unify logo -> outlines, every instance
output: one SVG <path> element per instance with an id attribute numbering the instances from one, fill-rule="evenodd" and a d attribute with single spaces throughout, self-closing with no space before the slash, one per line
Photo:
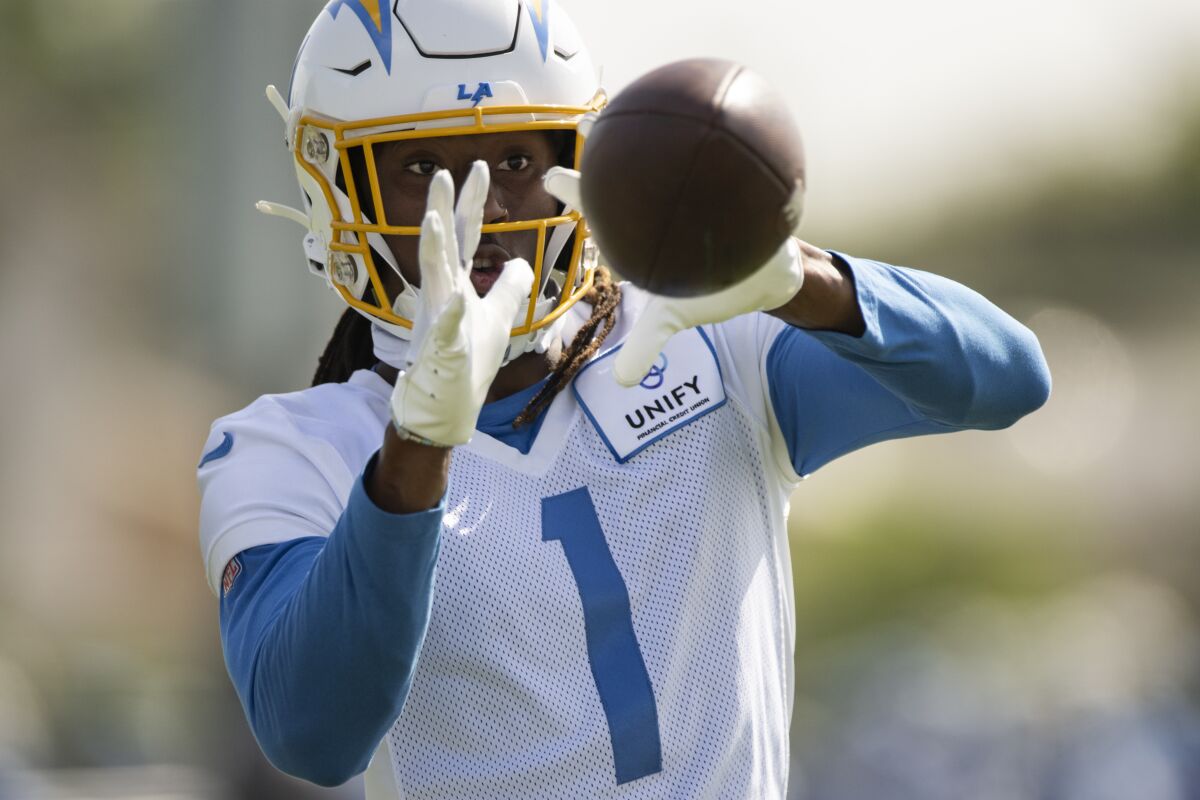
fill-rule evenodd
<path id="1" fill-rule="evenodd" d="M 624 414 L 625 420 L 631 429 L 638 430 L 655 421 L 657 417 L 663 417 L 659 424 L 651 426 L 651 430 L 656 430 L 687 415 L 692 411 L 708 403 L 708 398 L 702 398 L 699 402 L 691 403 L 702 395 L 698 375 L 693 375 L 691 379 L 683 382 L 663 394 L 652 402 L 644 404 L 630 413 Z"/>
<path id="2" fill-rule="evenodd" d="M 657 363 L 651 367 L 649 371 L 639 384 L 643 389 L 653 390 L 660 388 L 663 384 L 665 380 L 665 373 L 668 366 L 668 361 L 665 354 L 660 353 L 659 359 Z"/>
<path id="3" fill-rule="evenodd" d="M 485 97 L 488 98 L 494 97 L 490 82 L 480 82 L 473 93 L 468 92 L 468 84 L 458 84 L 458 100 L 472 100 L 472 107 L 477 106 Z"/>
<path id="4" fill-rule="evenodd" d="M 573 381 L 573 391 L 584 412 L 618 462 L 622 464 L 655 442 L 725 404 L 726 396 L 715 352 L 701 330 L 694 328 L 675 335 L 658 354 L 654 364 L 637 385 L 625 388 L 614 378 L 613 369 L 618 348 L 609 351 L 583 367 Z"/>

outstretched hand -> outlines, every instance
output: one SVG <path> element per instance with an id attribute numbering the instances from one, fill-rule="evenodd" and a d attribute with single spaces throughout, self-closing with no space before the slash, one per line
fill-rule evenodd
<path id="1" fill-rule="evenodd" d="M 520 305 L 528 300 L 533 280 L 533 271 L 524 259 L 509 260 L 486 296 L 479 298 L 470 279 L 471 262 L 480 241 L 483 213 L 490 180 L 486 163 L 475 161 L 455 206 L 453 182 L 447 170 L 438 171 L 431 182 L 426 214 L 422 223 L 419 252 L 421 278 L 420 305 L 414 324 L 411 364 L 396 380 L 391 402 L 394 422 L 400 431 L 446 448 L 469 442 L 480 411 L 506 351 L 513 322 Z"/>
<path id="2" fill-rule="evenodd" d="M 669 339 L 678 332 L 701 325 L 720 322 L 748 313 L 771 310 L 783 305 L 793 298 L 803 285 L 804 273 L 798 241 L 790 237 L 769 261 L 752 274 L 738 283 L 712 294 L 683 298 L 652 295 L 616 357 L 612 372 L 620 384 L 630 387 L 642 380 Z"/>

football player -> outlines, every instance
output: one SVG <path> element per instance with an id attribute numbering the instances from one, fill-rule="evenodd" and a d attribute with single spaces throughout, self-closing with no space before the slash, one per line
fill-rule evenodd
<path id="1" fill-rule="evenodd" d="M 214 423 L 199 469 L 202 550 L 211 587 L 218 596 L 224 657 L 252 729 L 265 755 L 284 772 L 330 787 L 367 770 L 370 796 L 418 798 L 782 798 L 787 790 L 794 620 L 785 509 L 796 482 L 842 454 L 886 439 L 975 428 L 1004 428 L 1046 401 L 1050 376 L 1034 335 L 978 294 L 945 278 L 789 242 L 752 277 L 715 295 L 682 300 L 654 297 L 610 279 L 589 239 L 576 181 L 588 123 L 605 105 L 589 55 L 563 9 L 547 0 L 333 0 L 321 12 L 300 50 L 287 99 L 271 89 L 302 191 L 302 210 L 264 203 L 259 208 L 302 223 L 308 264 L 348 305 L 308 390 L 265 397 Z"/>

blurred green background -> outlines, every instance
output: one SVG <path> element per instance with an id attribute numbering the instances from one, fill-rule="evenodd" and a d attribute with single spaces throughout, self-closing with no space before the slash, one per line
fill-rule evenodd
<path id="1" fill-rule="evenodd" d="M 749 62 L 784 89 L 808 137 L 811 185 L 802 236 L 822 246 L 944 274 L 981 291 L 1037 332 L 1055 376 L 1050 404 L 1010 430 L 893 442 L 845 457 L 808 479 L 793 497 L 791 523 L 797 604 L 796 691 L 791 797 L 818 800 L 877 798 L 1095 798 L 1173 800 L 1200 796 L 1200 497 L 1200 317 L 1200 8 L 1174 0 L 1016 3 L 986 10 L 941 0 L 839 3 L 836 8 L 779 2 L 734 9 L 715 1 L 565 3 L 590 42 L 612 92 L 652 66 L 689 55 L 719 55 Z M 322 3 L 309 0 L 0 0 L 0 139 L 14 146 L 0 165 L 0 408 L 0 798 L 357 798 L 360 785 L 320 791 L 281 776 L 260 758 L 222 665 L 214 597 L 205 584 L 197 540 L 194 470 L 210 422 L 263 394 L 305 387 L 340 306 L 305 270 L 297 229 L 253 214 L 252 201 L 296 196 L 278 119 L 261 94 L 266 83 L 286 84 L 297 45 Z"/>

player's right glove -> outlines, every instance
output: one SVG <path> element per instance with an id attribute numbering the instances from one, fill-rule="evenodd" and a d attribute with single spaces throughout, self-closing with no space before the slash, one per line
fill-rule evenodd
<path id="1" fill-rule="evenodd" d="M 454 206 L 454 184 L 447 170 L 439 171 L 432 180 L 419 245 L 421 280 L 419 289 L 420 307 L 414 322 L 411 365 L 398 376 L 391 400 L 393 419 L 399 434 L 448 448 L 469 442 L 480 411 L 509 344 L 509 336 L 519 307 L 528 300 L 533 280 L 532 270 L 524 259 L 509 260 L 486 296 L 479 298 L 470 279 L 471 262 L 480 241 L 484 205 L 488 194 L 489 174 L 485 162 L 476 161 Z"/>

